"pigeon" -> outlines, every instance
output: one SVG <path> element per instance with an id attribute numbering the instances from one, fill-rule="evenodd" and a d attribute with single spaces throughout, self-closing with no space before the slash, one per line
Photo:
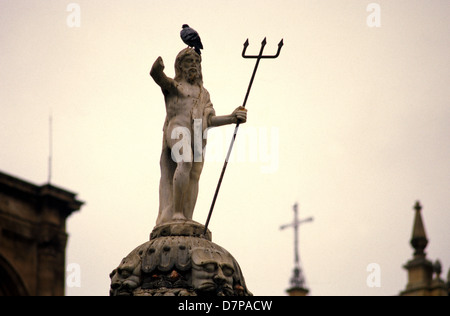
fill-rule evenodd
<path id="1" fill-rule="evenodd" d="M 198 32 L 191 28 L 186 24 L 184 24 L 180 33 L 181 38 L 185 44 L 186 44 L 190 47 L 193 47 L 198 54 L 201 55 L 201 53 L 200 49 L 203 49 L 203 45 L 199 36 Z"/>

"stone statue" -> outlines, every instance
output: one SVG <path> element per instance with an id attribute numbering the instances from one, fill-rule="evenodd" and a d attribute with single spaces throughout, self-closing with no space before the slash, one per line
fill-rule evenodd
<path id="1" fill-rule="evenodd" d="M 160 56 L 153 65 L 150 74 L 161 88 L 165 98 L 167 116 L 164 124 L 163 145 L 161 157 L 160 204 L 157 222 L 150 235 L 150 240 L 137 247 L 123 259 L 118 267 L 111 272 L 111 277 L 110 296 L 253 296 L 247 287 L 239 264 L 227 250 L 212 242 L 212 233 L 204 226 L 192 220 L 193 213 L 198 193 L 199 178 L 203 167 L 203 150 L 207 142 L 203 136 L 207 128 L 229 124 L 246 122 L 247 117 L 245 108 L 238 107 L 232 114 L 224 116 L 216 116 L 208 92 L 202 85 L 201 58 L 192 48 L 186 48 L 178 54 L 175 64 L 175 79 L 168 78 L 164 73 L 164 65 Z"/>
<path id="2" fill-rule="evenodd" d="M 160 199 L 159 213 L 156 224 L 158 225 L 179 220 L 192 220 L 199 189 L 199 180 L 203 167 L 203 152 L 207 141 L 203 136 L 207 128 L 236 123 L 245 123 L 247 118 L 246 108 L 238 107 L 232 114 L 223 116 L 216 116 L 208 91 L 203 86 L 201 63 L 201 56 L 191 48 L 186 48 L 179 53 L 175 62 L 175 79 L 167 77 L 164 72 L 164 64 L 161 57 L 156 59 L 149 74 L 161 88 L 165 99 L 166 111 L 166 118 L 163 130 L 163 143 L 160 163 L 161 171 L 159 201 Z"/>

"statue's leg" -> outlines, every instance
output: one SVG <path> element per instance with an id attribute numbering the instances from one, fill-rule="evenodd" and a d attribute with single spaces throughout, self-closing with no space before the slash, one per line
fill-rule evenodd
<path id="1" fill-rule="evenodd" d="M 159 225 L 171 221 L 173 216 L 173 185 L 172 181 L 177 165 L 171 158 L 170 148 L 168 148 L 166 144 L 164 144 L 162 152 L 160 161 L 161 175 L 159 191 L 159 212 L 156 224 Z"/>
<path id="2" fill-rule="evenodd" d="M 184 214 L 187 219 L 192 220 L 193 218 L 193 214 L 195 207 L 198 195 L 199 189 L 199 183 L 200 177 L 203 167 L 204 161 L 200 162 L 194 162 L 192 168 L 190 175 L 189 192 L 187 193 L 185 206 L 184 210 Z"/>
<path id="3" fill-rule="evenodd" d="M 179 162 L 175 171 L 173 179 L 173 193 L 174 209 L 173 220 L 187 220 L 183 212 L 186 201 L 187 194 L 191 193 L 189 188 L 190 182 L 190 175 L 192 167 L 192 162 Z"/>

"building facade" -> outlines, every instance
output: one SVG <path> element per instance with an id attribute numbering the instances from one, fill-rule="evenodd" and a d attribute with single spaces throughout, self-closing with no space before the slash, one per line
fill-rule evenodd
<path id="1" fill-rule="evenodd" d="M 66 220 L 74 212 L 79 210 L 84 203 L 76 199 L 76 194 L 49 184 L 38 186 L 7 174 L 0 172 L 0 296 L 64 296 L 65 280 L 65 260 L 68 235 L 66 231 Z"/>

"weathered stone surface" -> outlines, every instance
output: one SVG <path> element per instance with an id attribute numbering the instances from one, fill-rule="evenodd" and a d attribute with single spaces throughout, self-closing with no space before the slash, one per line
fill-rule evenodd
<path id="1" fill-rule="evenodd" d="M 204 235 L 204 226 L 200 224 L 193 221 L 179 221 L 177 222 L 168 222 L 170 223 L 160 225 L 155 227 L 150 235 L 150 240 L 160 237 L 179 236 L 188 236 L 195 237 L 204 238 L 210 241 L 212 240 L 212 234 L 208 229 L 206 235 Z"/>
<path id="2" fill-rule="evenodd" d="M 206 238 L 198 233 L 204 231 L 204 226 L 194 222 L 174 223 L 170 227 L 162 226 L 156 227 L 152 233 L 152 239 L 133 250 L 111 274 L 111 286 L 110 295 L 115 296 L 191 296 L 206 295 L 229 296 L 247 296 L 252 295 L 247 289 L 243 275 L 238 263 L 228 251 L 211 241 L 210 235 Z"/>

